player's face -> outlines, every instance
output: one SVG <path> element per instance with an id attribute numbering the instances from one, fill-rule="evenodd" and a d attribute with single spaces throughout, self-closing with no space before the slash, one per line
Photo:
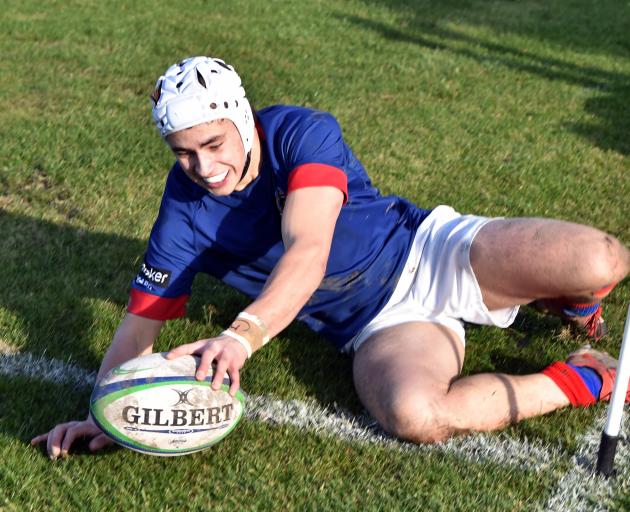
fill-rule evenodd
<path id="1" fill-rule="evenodd" d="M 166 141 L 176 156 L 180 165 L 188 177 L 197 184 L 211 193 L 218 196 L 223 196 L 231 194 L 241 179 L 246 159 L 244 149 L 240 135 L 236 127 L 232 121 L 224 119 L 194 126 L 168 135 Z"/>

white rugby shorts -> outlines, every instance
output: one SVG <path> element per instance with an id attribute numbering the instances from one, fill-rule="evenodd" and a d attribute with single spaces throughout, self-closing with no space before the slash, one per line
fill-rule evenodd
<path id="1" fill-rule="evenodd" d="M 426 217 L 417 230 L 413 244 L 399 280 L 393 293 L 386 305 L 368 325 L 343 347 L 342 352 L 354 353 L 364 341 L 379 330 L 408 322 L 419 321 L 436 323 L 452 329 L 465 345 L 464 322 L 505 327 L 514 322 L 519 306 L 497 310 L 489 311 L 483 302 L 481 291 L 470 263 L 470 248 L 477 233 L 486 224 L 497 219 L 471 215 L 461 215 L 449 206 L 442 205 L 437 207 Z"/>

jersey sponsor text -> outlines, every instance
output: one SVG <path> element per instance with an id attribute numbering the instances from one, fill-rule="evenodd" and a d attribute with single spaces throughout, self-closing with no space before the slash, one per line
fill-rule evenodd
<path id="1" fill-rule="evenodd" d="M 136 282 L 150 289 L 152 284 L 165 289 L 169 283 L 171 275 L 170 271 L 153 267 L 146 264 L 144 261 L 136 278 Z"/>

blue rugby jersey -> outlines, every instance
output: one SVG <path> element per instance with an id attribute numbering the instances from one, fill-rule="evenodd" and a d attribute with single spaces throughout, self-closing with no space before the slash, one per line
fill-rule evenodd
<path id="1" fill-rule="evenodd" d="M 143 265 L 133 281 L 128 311 L 141 316 L 164 320 L 183 316 L 194 277 L 199 272 L 206 272 L 254 299 L 259 295 L 268 277 L 284 252 L 281 234 L 281 216 L 287 194 L 302 187 L 329 185 L 344 191 L 345 201 L 336 224 L 324 280 L 296 317 L 341 348 L 381 310 L 391 295 L 401 273 L 417 228 L 429 212 L 398 196 L 382 196 L 372 184 L 364 169 L 343 140 L 341 130 L 335 118 L 330 114 L 300 107 L 272 106 L 257 112 L 257 125 L 261 139 L 262 161 L 259 176 L 242 191 L 222 197 L 213 196 L 191 181 L 177 164 L 170 170 L 157 219 L 151 233 Z"/>

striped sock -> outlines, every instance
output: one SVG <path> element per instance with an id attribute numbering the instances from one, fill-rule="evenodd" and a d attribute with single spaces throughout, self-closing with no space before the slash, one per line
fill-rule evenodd
<path id="1" fill-rule="evenodd" d="M 563 392 L 567 397 L 572 405 L 586 407 L 594 404 L 598 401 L 602 385 L 601 379 L 595 371 L 588 367 L 571 365 L 564 362 L 556 362 L 543 370 L 542 373 L 551 379 Z M 590 372 L 595 373 L 594 377 Z"/>
<path id="2" fill-rule="evenodd" d="M 596 302 L 592 303 L 570 303 L 563 306 L 562 311 L 567 317 L 586 317 L 591 315 L 595 313 L 600 306 L 600 302 Z"/>
<path id="3" fill-rule="evenodd" d="M 586 317 L 595 313 L 602 303 L 599 302 L 575 303 L 569 302 L 564 304 L 561 311 L 568 317 Z M 600 300 L 610 293 L 617 283 L 613 283 L 593 292 L 593 296 Z"/>
<path id="4" fill-rule="evenodd" d="M 572 368 L 577 372 L 584 382 L 593 396 L 597 399 L 600 395 L 602 387 L 602 379 L 597 372 L 593 369 L 589 367 L 585 366 L 577 366 L 570 363 L 567 363 L 568 366 Z"/>

